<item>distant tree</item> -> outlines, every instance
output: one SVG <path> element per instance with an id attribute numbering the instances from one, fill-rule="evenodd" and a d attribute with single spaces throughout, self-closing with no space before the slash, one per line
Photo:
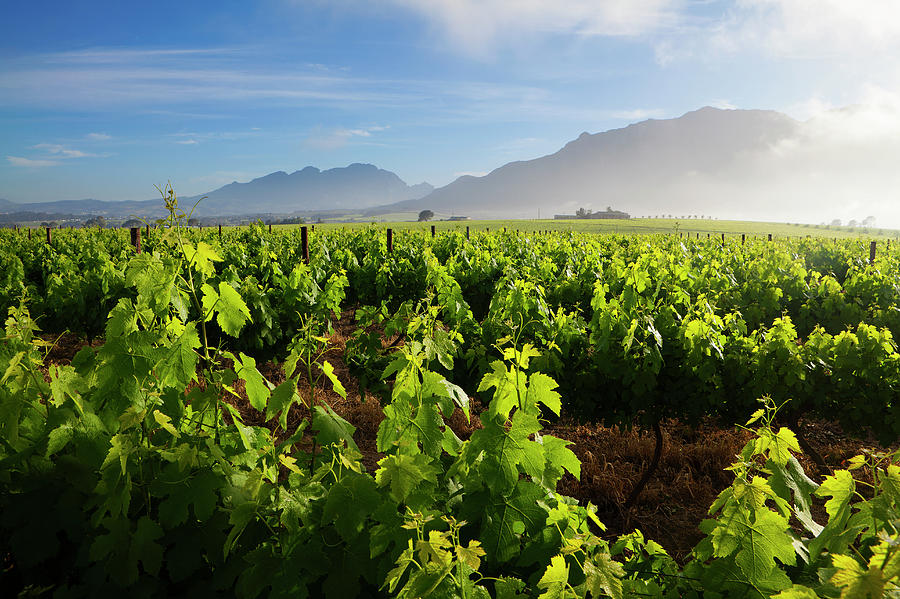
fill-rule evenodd
<path id="1" fill-rule="evenodd" d="M 196 226 L 200 225 L 200 222 L 198 218 L 192 217 L 188 219 L 188 226 Z"/>
<path id="2" fill-rule="evenodd" d="M 874 226 L 875 222 L 875 217 L 873 216 L 867 216 L 861 221 L 861 225 L 867 227 Z"/>
<path id="3" fill-rule="evenodd" d="M 858 223 L 857 222 L 855 219 L 851 219 L 848 223 L 847 226 L 851 228 L 856 227 Z"/>
<path id="4" fill-rule="evenodd" d="M 93 227 L 97 226 L 104 227 L 106 226 L 106 220 L 104 216 L 95 216 L 87 220 L 83 223 L 85 227 Z"/>
<path id="5" fill-rule="evenodd" d="M 123 222 L 122 226 L 128 228 L 135 227 L 139 227 L 143 225 L 143 224 L 140 220 L 136 219 L 129 219 L 124 222 Z"/>
<path id="6" fill-rule="evenodd" d="M 586 218 L 592 214 L 592 210 L 590 209 L 580 208 L 576 211 L 575 216 L 578 218 Z"/>
<path id="7" fill-rule="evenodd" d="M 606 208 L 606 212 L 613 212 L 613 210 L 611 206 L 607 206 Z"/>
<path id="8" fill-rule="evenodd" d="M 418 222 L 424 222 L 428 221 L 434 217 L 433 211 L 427 209 L 421 211 L 418 216 Z"/>
<path id="9" fill-rule="evenodd" d="M 832 226 L 837 226 L 837 227 L 841 226 L 842 222 L 841 219 L 833 219 L 830 224 Z"/>

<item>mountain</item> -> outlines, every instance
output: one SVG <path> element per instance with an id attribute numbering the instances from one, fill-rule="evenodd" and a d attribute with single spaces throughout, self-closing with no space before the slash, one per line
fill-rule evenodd
<path id="1" fill-rule="evenodd" d="M 434 189 L 430 184 L 425 183 L 409 186 L 394 173 L 371 165 L 359 163 L 323 171 L 311 166 L 290 174 L 280 171 L 244 183 L 234 182 L 210 192 L 196 196 L 179 197 L 180 206 L 186 208 L 203 198 L 195 212 L 199 216 L 255 215 L 264 214 L 289 214 L 313 211 L 356 210 L 425 196 Z M 163 215 L 164 207 L 161 200 L 111 202 L 86 199 L 21 204 L 0 199 L 0 213 L 30 212 L 75 215 L 101 215 L 113 218 L 126 218 L 130 216 L 158 217 Z"/>
<path id="2" fill-rule="evenodd" d="M 197 211 L 201 215 L 246 214 L 250 205 L 256 213 L 289 213 L 323 210 L 360 209 L 423 197 L 432 191 L 433 187 L 427 183 L 409 186 L 393 172 L 380 169 L 373 165 L 355 163 L 346 167 L 323 170 L 310 166 L 290 174 L 280 171 L 243 183 L 234 182 L 206 194 Z M 198 196 L 185 201 L 195 200 L 203 196 Z"/>
<path id="3" fill-rule="evenodd" d="M 144 216 L 162 216 L 164 208 L 160 200 L 138 201 L 103 201 L 92 199 L 84 199 L 80 200 L 67 200 L 43 202 L 21 203 L 12 202 L 7 200 L 0 200 L 0 213 L 12 213 L 16 212 L 73 216 L 99 215 L 113 217 L 126 217 L 131 215 Z"/>
<path id="4" fill-rule="evenodd" d="M 723 179 L 745 171 L 758 154 L 764 154 L 783 141 L 798 135 L 802 124 L 779 112 L 755 110 L 723 110 L 707 107 L 674 119 L 645 121 L 622 128 L 595 134 L 584 133 L 553 154 L 532 160 L 509 163 L 481 177 L 463 176 L 419 200 L 402 202 L 382 209 L 386 211 L 430 209 L 439 214 L 465 215 L 478 218 L 499 217 L 535 218 L 540 210 L 540 217 L 551 218 L 554 213 L 573 213 L 580 207 L 603 210 L 608 206 L 635 214 L 667 212 L 722 214 L 722 197 L 698 197 L 684 187 L 692 181 Z"/>

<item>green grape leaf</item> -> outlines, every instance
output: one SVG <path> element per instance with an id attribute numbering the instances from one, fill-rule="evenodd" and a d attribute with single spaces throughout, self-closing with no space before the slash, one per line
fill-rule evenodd
<path id="1" fill-rule="evenodd" d="M 375 479 L 379 486 L 384 487 L 389 486 L 392 497 L 399 503 L 403 503 L 412 492 L 421 484 L 425 482 L 436 484 L 437 469 L 430 463 L 431 461 L 426 455 L 420 454 L 413 456 L 401 454 L 396 454 L 385 457 L 378 462 L 380 468 L 375 475 Z"/>
<path id="2" fill-rule="evenodd" d="M 831 583 L 841 589 L 841 599 L 879 599 L 883 596 L 885 584 L 883 574 L 880 568 L 874 568 L 866 569 L 851 556 L 837 554 L 832 556 L 832 563 L 837 570 L 830 579 Z"/>
<path id="3" fill-rule="evenodd" d="M 202 345 L 194 322 L 188 322 L 184 330 L 165 351 L 162 360 L 158 365 L 157 374 L 161 386 L 182 389 L 188 386 L 191 381 L 196 380 L 196 370 L 199 357 L 195 350 Z"/>
<path id="4" fill-rule="evenodd" d="M 59 407 L 65 404 L 66 398 L 71 399 L 76 407 L 80 415 L 84 416 L 84 409 L 81 396 L 81 392 L 86 389 L 86 385 L 82 379 L 71 366 L 65 366 L 51 365 L 49 369 L 49 374 L 51 379 L 50 386 L 52 401 L 54 406 Z"/>
<path id="5" fill-rule="evenodd" d="M 170 434 L 176 439 L 178 439 L 180 435 L 176 428 L 173 426 L 171 418 L 158 410 L 154 410 L 153 413 L 154 420 L 159 424 L 161 428 Z"/>
<path id="6" fill-rule="evenodd" d="M 253 408 L 260 411 L 264 411 L 269 400 L 270 394 L 269 385 L 257 368 L 255 359 L 242 353 L 239 353 L 239 358 L 235 358 L 234 355 L 226 352 L 226 356 L 233 359 L 235 363 L 235 370 L 238 377 L 245 381 L 246 392 L 250 403 Z"/>
<path id="7" fill-rule="evenodd" d="M 480 569 L 481 563 L 481 558 L 485 557 L 486 553 L 482 547 L 480 542 L 476 540 L 470 540 L 467 546 L 456 545 L 455 548 L 456 557 L 460 562 L 464 563 L 476 572 Z"/>
<path id="8" fill-rule="evenodd" d="M 245 302 L 234 288 L 224 282 L 219 282 L 219 301 L 217 305 L 218 314 L 217 321 L 223 331 L 233 337 L 237 337 L 241 329 L 246 323 L 251 321 L 250 312 Z"/>
<path id="9" fill-rule="evenodd" d="M 418 410 L 413 420 L 413 424 L 418 435 L 419 440 L 422 444 L 422 449 L 425 454 L 433 457 L 437 457 L 441 454 L 444 437 L 443 427 L 444 423 L 439 410 L 437 406 L 425 404 L 421 406 Z"/>
<path id="10" fill-rule="evenodd" d="M 556 484 L 563 475 L 563 468 L 576 478 L 580 480 L 581 464 L 579 459 L 568 447 L 574 443 L 549 435 L 544 435 L 538 440 L 544 449 L 545 459 L 545 467 L 542 479 L 543 484 L 549 488 L 556 489 Z"/>
<path id="11" fill-rule="evenodd" d="M 848 507 L 855 491 L 855 482 L 850 472 L 846 470 L 838 470 L 832 475 L 827 477 L 815 493 L 819 497 L 831 497 L 825 504 L 826 510 L 830 518 L 835 518 L 839 512 Z"/>
<path id="12" fill-rule="evenodd" d="M 45 456 L 49 457 L 62 450 L 73 439 L 74 433 L 74 426 L 70 423 L 66 423 L 50 431 L 48 438 L 47 446 Z"/>
<path id="13" fill-rule="evenodd" d="M 558 416 L 561 410 L 561 397 L 555 390 L 559 385 L 550 377 L 542 373 L 538 372 L 532 374 L 529 378 L 528 388 L 526 396 L 526 403 L 530 406 L 535 406 L 539 403 L 543 404 L 555 414 Z"/>
<path id="14" fill-rule="evenodd" d="M 777 594 L 772 596 L 772 599 L 820 599 L 818 594 L 813 590 L 805 586 L 795 584 L 790 588 L 780 592 Z"/>
<path id="15" fill-rule="evenodd" d="M 531 477 L 539 478 L 543 475 L 545 462 L 544 449 L 541 444 L 529 438 L 540 430 L 540 424 L 536 415 L 518 411 L 513 416 L 509 429 L 499 417 L 489 417 L 486 412 L 482 418 L 483 428 L 474 432 L 470 440 L 472 451 L 483 451 L 485 455 L 479 467 L 479 472 L 483 478 L 486 486 L 502 490 L 512 488 L 518 479 L 520 470 Z"/>
<path id="16" fill-rule="evenodd" d="M 346 399 L 347 398 L 347 394 L 346 390 L 341 382 L 335 374 L 333 365 L 326 360 L 324 360 L 320 367 L 325 376 L 331 382 L 333 390 L 342 397 Z"/>
<path id="17" fill-rule="evenodd" d="M 502 563 L 513 559 L 519 552 L 522 537 L 528 533 L 534 533 L 546 523 L 547 513 L 538 503 L 546 498 L 546 492 L 540 487 L 527 481 L 520 481 L 509 494 L 493 497 L 486 510 L 481 539 L 489 560 L 495 563 Z"/>
<path id="18" fill-rule="evenodd" d="M 794 565 L 797 561 L 787 520 L 779 514 L 764 507 L 751 511 L 742 508 L 733 510 L 719 520 L 719 525 L 711 534 L 716 557 L 725 557 L 735 552 L 735 562 L 750 584 L 765 585 L 777 567 L 776 558 L 784 565 Z"/>
<path id="19" fill-rule="evenodd" d="M 300 400 L 296 392 L 296 381 L 289 378 L 272 391 L 266 407 L 266 421 L 270 420 L 277 415 L 279 418 L 279 424 L 283 430 L 287 428 L 287 419 L 290 408 L 294 402 Z"/>
<path id="20" fill-rule="evenodd" d="M 163 537 L 163 530 L 158 524 L 146 516 L 142 516 L 138 521 L 136 529 L 131 538 L 131 545 L 129 553 L 130 561 L 136 565 L 140 561 L 145 571 L 153 575 L 158 574 L 162 563 L 163 547 L 156 542 Z"/>
<path id="21" fill-rule="evenodd" d="M 549 599 L 564 598 L 569 576 L 569 568 L 562 555 L 556 555 L 551 558 L 551 562 L 538 582 L 537 587 L 543 591 L 539 597 Z"/>
<path id="22" fill-rule="evenodd" d="M 358 452 L 360 450 L 353 439 L 356 428 L 340 416 L 327 404 L 325 406 L 319 405 L 315 406 L 313 412 L 311 429 L 318 431 L 316 439 L 319 444 L 323 446 L 327 446 L 336 443 L 346 442 L 347 446 Z"/>
<path id="23" fill-rule="evenodd" d="M 584 567 L 587 588 L 593 597 L 600 597 L 606 594 L 613 599 L 623 599 L 623 587 L 622 580 L 625 576 L 625 571 L 621 564 L 611 559 L 608 553 L 597 552 L 590 560 L 585 560 Z"/>
<path id="24" fill-rule="evenodd" d="M 496 592 L 497 599 L 513 599 L 526 596 L 526 586 L 523 581 L 515 578 L 505 577 L 501 577 L 495 581 L 494 587 Z"/>
<path id="25" fill-rule="evenodd" d="M 205 242 L 199 241 L 195 249 L 192 244 L 186 243 L 184 247 L 185 258 L 197 268 L 197 270 L 207 277 L 215 276 L 215 267 L 213 263 L 223 260 L 214 249 Z"/>
<path id="26" fill-rule="evenodd" d="M 823 527 L 814 521 L 811 514 L 812 494 L 820 487 L 805 474 L 801 465 L 794 456 L 790 456 L 785 466 L 780 466 L 772 462 L 768 463 L 767 467 L 772 473 L 768 481 L 770 486 L 774 492 L 787 502 L 793 501 L 797 518 L 809 532 L 816 536 L 822 531 Z"/>
<path id="27" fill-rule="evenodd" d="M 381 500 L 375 480 L 369 476 L 353 473 L 348 473 L 329 490 L 323 511 L 323 523 L 333 522 L 337 531 L 345 541 L 351 542 L 359 536 L 367 519 L 377 508 L 380 504 Z"/>
<path id="28" fill-rule="evenodd" d="M 518 406 L 519 401 L 514 374 L 506 369 L 506 365 L 501 361 L 497 360 L 492 363 L 492 371 L 484 375 L 477 389 L 479 393 L 494 387 L 495 391 L 489 405 L 489 412 L 506 418 L 514 407 Z"/>

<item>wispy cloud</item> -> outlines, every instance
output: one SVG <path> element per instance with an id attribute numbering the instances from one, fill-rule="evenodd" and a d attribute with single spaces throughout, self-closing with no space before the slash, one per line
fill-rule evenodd
<path id="1" fill-rule="evenodd" d="M 630 110 L 625 110 L 613 111 L 611 114 L 612 117 L 617 119 L 629 121 L 636 121 L 645 120 L 653 118 L 659 118 L 665 116 L 665 111 L 658 109 L 634 109 Z"/>
<path id="2" fill-rule="evenodd" d="M 272 102 L 327 105 L 348 104 L 389 105 L 403 100 L 408 94 L 402 82 L 356 78 L 340 72 L 324 72 L 318 68 L 287 71 L 261 68 L 257 62 L 224 56 L 225 51 L 187 50 L 98 50 L 24 56 L 0 63 L 0 106 L 39 107 L 60 110 L 103 110 L 113 107 L 127 107 L 180 114 L 198 112 L 184 107 L 208 102 L 212 97 L 218 102 Z M 173 60 L 159 60 L 160 55 Z"/>
<path id="3" fill-rule="evenodd" d="M 112 136 L 105 133 L 93 132 L 87 134 L 84 138 L 90 141 L 107 141 L 112 139 Z"/>
<path id="4" fill-rule="evenodd" d="M 59 158 L 74 158 L 97 157 L 100 155 L 84 152 L 79 150 L 71 149 L 59 144 L 45 143 L 42 143 L 31 146 L 31 149 L 43 150 L 47 153 Z"/>
<path id="5" fill-rule="evenodd" d="M 185 145 L 196 145 L 200 143 L 195 139 L 191 138 L 190 139 L 180 140 L 176 140 L 175 142 L 176 144 Z"/>
<path id="6" fill-rule="evenodd" d="M 7 161 L 13 166 L 20 167 L 29 167 L 31 168 L 55 166 L 60 164 L 58 161 L 45 159 L 31 159 L 23 157 L 11 156 L 6 156 Z"/>
<path id="7" fill-rule="evenodd" d="M 582 36 L 639 36 L 674 26 L 679 20 L 682 0 L 568 0 L 562 3 L 554 0 L 523 0 L 512 5 L 506 0 L 393 0 L 394 4 L 410 9 L 422 15 L 436 28 L 443 31 L 451 41 L 464 51 L 477 54 L 485 53 L 497 43 L 521 40 L 528 36 L 554 34 L 572 34 Z"/>
<path id="8" fill-rule="evenodd" d="M 377 133 L 389 129 L 389 126 L 371 126 L 362 128 L 339 128 L 330 130 L 326 130 L 319 128 L 314 129 L 306 139 L 304 143 L 308 146 L 314 148 L 328 150 L 340 148 L 358 139 L 366 140 L 372 137 L 373 133 Z"/>

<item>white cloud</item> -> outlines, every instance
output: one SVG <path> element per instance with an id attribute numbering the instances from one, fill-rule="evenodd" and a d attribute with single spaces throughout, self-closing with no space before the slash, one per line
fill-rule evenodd
<path id="1" fill-rule="evenodd" d="M 185 145 L 195 145 L 199 143 L 197 140 L 191 138 L 191 139 L 180 140 L 176 140 L 175 142 L 176 144 Z"/>
<path id="2" fill-rule="evenodd" d="M 573 34 L 585 36 L 637 36 L 655 32 L 674 25 L 679 19 L 680 0 L 567 0 L 563 3 L 556 0 L 519 0 L 513 4 L 506 0 L 393 0 L 394 3 L 420 13 L 437 28 L 445 31 L 446 35 L 463 50 L 472 53 L 483 53 L 498 41 L 521 40 L 523 35 L 558 34 Z"/>
<path id="3" fill-rule="evenodd" d="M 344 146 L 351 142 L 356 138 L 371 138 L 373 133 L 389 130 L 389 126 L 373 126 L 369 127 L 348 129 L 349 128 L 339 128 L 327 131 L 317 127 L 305 140 L 305 144 L 313 148 L 329 150 L 339 148 Z"/>
<path id="4" fill-rule="evenodd" d="M 731 110 L 739 108 L 729 101 L 725 99 L 715 99 L 706 104 L 712 107 L 721 109 L 726 110 Z"/>
<path id="5" fill-rule="evenodd" d="M 869 57 L 879 51 L 900 48 L 900 4 L 895 0 L 737 0 L 726 18 L 716 29 L 713 36 L 714 45 L 723 50 L 731 51 L 749 47 L 759 47 L 778 56 L 806 58 L 826 58 L 845 59 L 849 57 Z"/>
<path id="6" fill-rule="evenodd" d="M 59 144 L 42 143 L 31 146 L 31 149 L 43 150 L 52 155 L 58 158 L 74 158 L 97 157 L 98 155 L 68 148 Z"/>
<path id="7" fill-rule="evenodd" d="M 106 133 L 92 132 L 93 133 L 89 133 L 84 137 L 88 140 L 93 141 L 107 141 L 113 138 L 112 136 Z"/>
<path id="8" fill-rule="evenodd" d="M 11 156 L 6 156 L 8 162 L 12 165 L 18 167 L 45 167 L 58 165 L 60 163 L 54 160 L 40 159 L 31 159 L 23 157 Z"/>
<path id="9" fill-rule="evenodd" d="M 665 116 L 665 111 L 658 109 L 635 109 L 631 110 L 626 110 L 614 111 L 611 116 L 614 118 L 630 121 L 640 121 Z"/>

